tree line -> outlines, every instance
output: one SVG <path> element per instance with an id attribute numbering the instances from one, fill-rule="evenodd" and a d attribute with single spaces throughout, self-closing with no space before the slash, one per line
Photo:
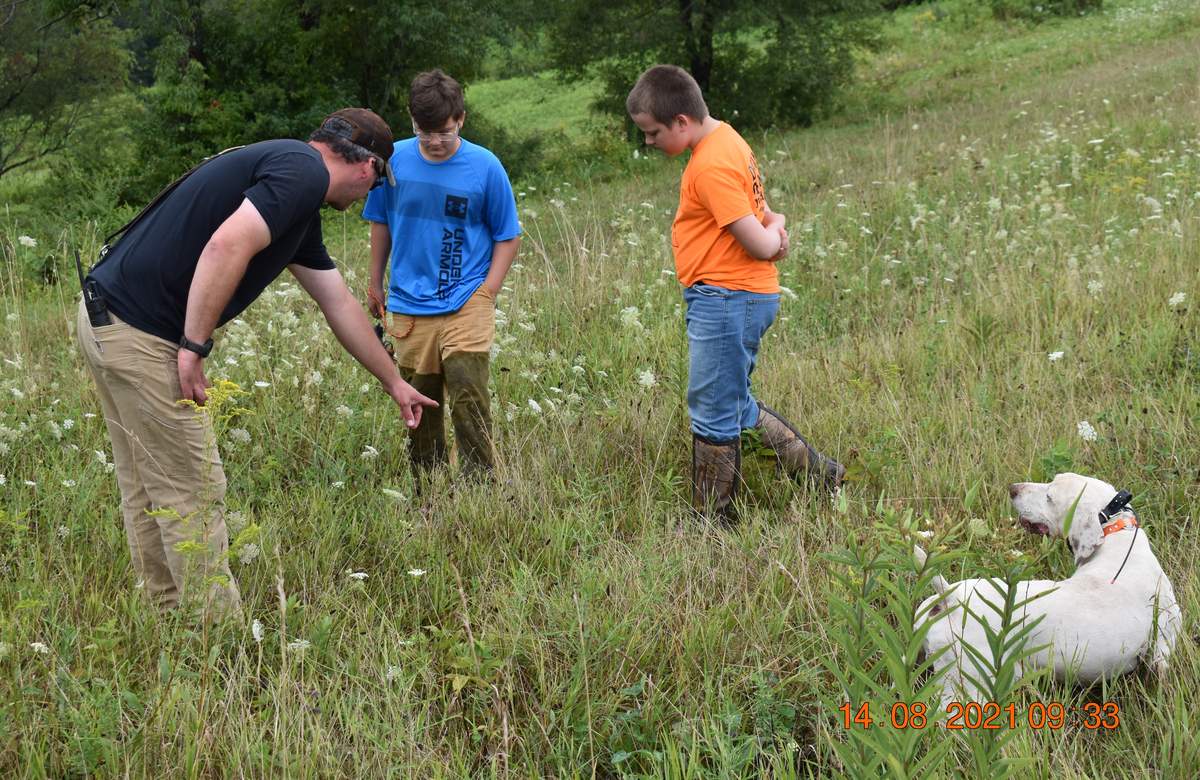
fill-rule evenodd
<path id="1" fill-rule="evenodd" d="M 198 159 L 221 148 L 271 137 L 303 137 L 329 110 L 346 104 L 371 107 L 390 121 L 398 135 L 407 135 L 405 100 L 409 80 L 420 70 L 439 66 L 464 82 L 521 72 L 552 71 L 565 80 L 598 80 L 603 86 L 595 108 L 622 117 L 624 96 L 640 71 L 654 62 L 673 62 L 690 70 L 701 84 L 714 114 L 746 127 L 805 125 L 819 117 L 853 76 L 855 51 L 878 45 L 881 14 L 914 0 L 446 0 L 434 3 L 400 0 L 0 0 L 0 175 L 67 159 L 72 173 L 88 180 L 120 170 L 119 199 L 143 199 Z M 537 139 L 515 137 L 473 112 L 471 127 L 477 139 L 512 157 L 518 173 L 536 157 Z M 1064 6 L 1070 13 L 1100 4 L 1095 0 L 988 0 L 997 15 L 1019 16 L 1020 9 Z"/>

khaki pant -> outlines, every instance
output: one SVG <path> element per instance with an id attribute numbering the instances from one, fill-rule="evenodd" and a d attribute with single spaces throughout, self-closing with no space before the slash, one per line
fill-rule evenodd
<path id="1" fill-rule="evenodd" d="M 490 352 L 495 333 L 495 299 L 481 286 L 460 310 L 446 315 L 423 316 L 389 313 L 386 320 L 387 331 L 395 341 L 395 355 L 402 376 L 420 392 L 438 402 L 438 409 L 424 409 L 420 425 L 408 435 L 409 453 L 419 487 L 420 473 L 447 461 L 447 450 L 445 438 L 443 401 L 448 399 L 461 468 L 469 474 L 479 475 L 489 473 L 494 467 L 494 452 L 491 430 L 490 398 L 488 391 Z"/>
<path id="2" fill-rule="evenodd" d="M 212 613 L 238 612 L 241 597 L 228 565 L 228 534 L 224 520 L 225 478 L 210 419 L 177 402 L 182 396 L 178 376 L 176 345 L 127 325 L 112 314 L 112 324 L 93 328 L 81 300 L 77 317 L 77 335 L 81 352 L 95 380 L 110 438 L 122 502 L 122 515 L 133 566 L 153 602 L 166 610 L 182 604 L 190 607 L 201 597 L 203 607 Z"/>

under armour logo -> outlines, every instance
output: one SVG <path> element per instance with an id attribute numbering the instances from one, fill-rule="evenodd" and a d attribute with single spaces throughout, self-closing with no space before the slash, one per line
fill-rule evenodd
<path id="1" fill-rule="evenodd" d="M 467 217 L 468 205 L 468 198 L 451 195 L 447 195 L 445 201 L 445 216 L 457 219 L 464 219 Z"/>

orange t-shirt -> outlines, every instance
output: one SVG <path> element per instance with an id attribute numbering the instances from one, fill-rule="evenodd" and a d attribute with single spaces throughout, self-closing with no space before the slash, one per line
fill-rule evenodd
<path id="1" fill-rule="evenodd" d="M 774 262 L 754 259 L 725 227 L 743 217 L 753 215 L 761 221 L 766 213 L 761 177 L 752 150 L 740 135 L 729 125 L 723 122 L 695 146 L 681 179 L 679 205 L 672 227 L 672 241 L 678 280 L 687 287 L 701 281 L 724 288 L 762 293 L 779 293 L 778 273 Z"/>

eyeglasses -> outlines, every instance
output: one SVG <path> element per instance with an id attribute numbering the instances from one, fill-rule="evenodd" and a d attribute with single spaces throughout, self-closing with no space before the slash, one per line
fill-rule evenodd
<path id="1" fill-rule="evenodd" d="M 422 142 L 426 143 L 434 141 L 444 144 L 448 144 L 453 142 L 458 136 L 461 128 L 458 124 L 453 131 L 431 132 L 426 132 L 419 129 L 417 125 L 413 122 L 412 127 L 413 134 Z"/>

